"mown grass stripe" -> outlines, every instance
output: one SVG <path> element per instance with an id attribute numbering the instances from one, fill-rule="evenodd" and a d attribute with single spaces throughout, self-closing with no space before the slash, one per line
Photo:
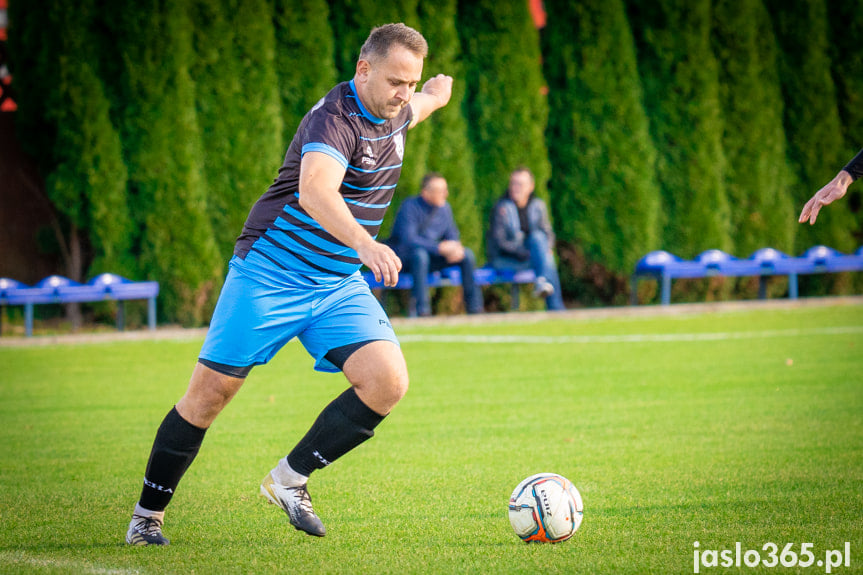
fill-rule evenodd
<path id="1" fill-rule="evenodd" d="M 409 334 L 398 336 L 401 342 L 493 344 L 495 343 L 556 344 L 627 343 L 695 342 L 702 341 L 716 341 L 789 337 L 820 336 L 858 334 L 863 333 L 863 326 L 846 326 L 842 327 L 728 332 L 663 334 L 590 335 L 541 336 L 521 335 L 475 335 L 467 334 L 459 335 Z"/>

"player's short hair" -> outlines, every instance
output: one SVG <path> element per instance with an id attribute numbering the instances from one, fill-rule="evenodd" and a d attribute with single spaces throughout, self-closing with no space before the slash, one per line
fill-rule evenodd
<path id="1" fill-rule="evenodd" d="M 435 171 L 427 173 L 422 179 L 421 184 L 421 190 L 426 190 L 430 182 L 436 179 L 445 179 L 443 175 Z"/>
<path id="2" fill-rule="evenodd" d="M 359 58 L 366 61 L 373 62 L 386 57 L 391 47 L 396 44 L 403 46 L 412 52 L 424 58 L 428 55 L 428 45 L 426 40 L 418 31 L 401 23 L 392 23 L 373 28 L 361 49 Z"/>

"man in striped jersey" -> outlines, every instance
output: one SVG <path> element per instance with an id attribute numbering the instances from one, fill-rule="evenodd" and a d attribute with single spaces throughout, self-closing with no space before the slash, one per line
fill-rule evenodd
<path id="1" fill-rule="evenodd" d="M 254 205 L 236 244 L 233 258 L 202 349 L 186 393 L 164 419 L 157 432 L 146 470 L 143 488 L 125 539 L 132 545 L 168 545 L 162 531 L 164 512 L 179 482 L 198 451 L 207 428 L 238 391 L 253 366 L 267 363 L 290 339 L 297 337 L 314 359 L 317 371 L 343 372 L 351 386 L 324 408 L 305 436 L 264 479 L 260 492 L 286 512 L 293 527 L 312 535 L 325 536 L 325 528 L 313 509 L 305 483 L 312 471 L 323 468 L 374 435 L 374 429 L 407 391 L 409 373 L 389 320 L 358 271 L 363 263 L 388 286 L 396 285 L 402 264 L 394 251 L 375 239 L 399 178 L 408 130 L 450 101 L 452 78 L 441 74 L 428 80 L 416 94 L 428 46 L 420 33 L 402 24 L 389 24 L 373 29 L 361 50 L 353 80 L 337 85 L 305 116 L 287 152 L 276 180 Z"/>

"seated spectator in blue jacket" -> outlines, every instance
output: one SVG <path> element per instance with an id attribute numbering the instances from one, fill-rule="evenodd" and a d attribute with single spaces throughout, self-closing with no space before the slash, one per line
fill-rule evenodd
<path id="1" fill-rule="evenodd" d="M 547 310 L 565 310 L 561 294 L 560 284 L 553 252 L 555 239 L 545 202 L 534 194 L 535 183 L 533 173 L 527 167 L 519 167 L 511 173 L 507 192 L 498 201 L 493 208 L 488 236 L 487 247 L 489 263 L 492 268 L 516 271 L 532 269 L 537 277 L 534 287 L 534 297 L 545 297 Z"/>
<path id="2" fill-rule="evenodd" d="M 387 242 L 401 259 L 406 272 L 413 275 L 413 296 L 416 303 L 416 310 L 411 310 L 411 315 L 431 316 L 431 310 L 427 278 L 429 273 L 454 265 L 460 266 L 466 312 L 479 313 L 483 310 L 482 294 L 474 280 L 475 256 L 471 249 L 462 245 L 451 207 L 447 201 L 449 192 L 446 179 L 438 173 L 429 173 L 423 178 L 420 195 L 406 199 L 401 205 L 395 219 L 392 235 Z"/>

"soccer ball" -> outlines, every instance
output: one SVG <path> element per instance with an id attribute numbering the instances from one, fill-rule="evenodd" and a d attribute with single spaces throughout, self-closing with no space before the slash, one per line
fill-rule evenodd
<path id="1" fill-rule="evenodd" d="M 580 493 L 569 480 L 557 474 L 549 473 L 540 473 L 526 478 L 514 490 L 509 501 L 509 520 L 516 534 L 526 542 L 546 542 L 555 543 L 569 539 L 580 526 L 583 516 L 583 503 Z"/>

